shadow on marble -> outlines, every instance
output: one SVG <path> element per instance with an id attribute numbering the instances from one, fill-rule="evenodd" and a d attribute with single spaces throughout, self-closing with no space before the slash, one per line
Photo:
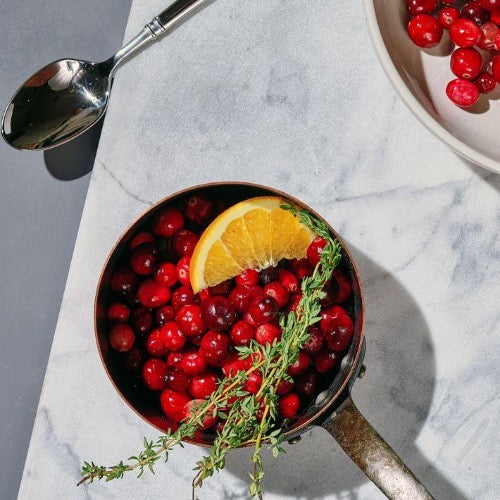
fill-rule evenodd
<path id="1" fill-rule="evenodd" d="M 425 319 L 416 303 L 402 285 L 386 271 L 360 252 L 350 247 L 358 265 L 364 286 L 367 310 L 367 320 L 365 331 L 367 340 L 366 375 L 354 385 L 353 398 L 366 417 L 397 452 L 401 453 L 407 464 L 421 480 L 435 497 L 441 500 L 465 500 L 465 496 L 453 485 L 431 464 L 415 443 L 428 416 L 433 397 L 436 373 L 435 359 L 430 332 Z M 317 427 L 303 436 L 300 442 L 286 447 L 287 453 L 274 460 L 267 454 L 264 459 L 266 472 L 264 490 L 280 496 L 314 499 L 335 495 L 342 499 L 358 499 L 356 490 L 368 481 L 324 430 Z M 226 470 L 248 483 L 250 450 L 236 450 L 226 464 Z"/>
<path id="2" fill-rule="evenodd" d="M 62 145 L 52 149 L 44 151 L 44 162 L 47 169 L 54 178 L 64 181 L 68 181 L 80 178 L 92 171 L 102 128 L 104 120 L 100 120 L 97 124 L 78 137 Z"/>
<path id="3" fill-rule="evenodd" d="M 479 166 L 463 158 L 459 157 L 462 162 L 476 175 L 484 181 L 491 185 L 496 191 L 500 192 L 500 175 L 496 173 Z"/>

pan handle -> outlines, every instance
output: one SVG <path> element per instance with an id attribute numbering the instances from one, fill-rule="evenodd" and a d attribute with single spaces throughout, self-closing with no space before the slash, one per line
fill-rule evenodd
<path id="1" fill-rule="evenodd" d="M 394 500 L 430 500 L 434 499 L 403 462 L 363 416 L 355 405 L 349 394 L 346 399 L 336 411 L 321 424 L 335 439 L 351 459 L 388 498 Z"/>

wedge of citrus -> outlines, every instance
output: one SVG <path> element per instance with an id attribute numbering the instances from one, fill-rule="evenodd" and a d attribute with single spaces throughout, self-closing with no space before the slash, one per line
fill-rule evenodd
<path id="1" fill-rule="evenodd" d="M 192 256 L 190 266 L 190 276 L 192 287 L 195 293 L 207 287 L 212 286 L 237 275 L 247 269 L 259 270 L 276 264 L 283 258 L 289 259 L 305 257 L 308 246 L 315 237 L 314 233 L 289 212 L 279 207 L 288 202 L 281 198 L 273 196 L 263 196 L 242 201 L 232 206 L 219 215 L 206 229 L 201 236 Z"/>

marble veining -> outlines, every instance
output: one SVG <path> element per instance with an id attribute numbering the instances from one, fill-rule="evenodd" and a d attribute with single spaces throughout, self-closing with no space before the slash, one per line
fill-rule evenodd
<path id="1" fill-rule="evenodd" d="M 75 488 L 82 459 L 111 464 L 138 451 L 144 435 L 153 438 L 155 433 L 124 405 L 108 381 L 97 354 L 93 333 L 93 299 L 100 270 L 117 237 L 146 207 L 173 192 L 194 184 L 222 180 L 246 180 L 274 186 L 298 197 L 323 214 L 345 238 L 358 263 L 366 291 L 367 375 L 355 384 L 353 396 L 359 407 L 439 500 L 494 500 L 500 496 L 499 393 L 500 314 L 497 309 L 500 285 L 500 178 L 473 166 L 456 156 L 421 126 L 396 96 L 376 59 L 365 25 L 361 2 L 343 2 L 342 13 L 329 1 L 214 0 L 194 17 L 120 69 L 116 79 L 78 235 L 19 494 L 20 499 L 190 498 L 191 468 L 203 451 L 193 446 L 173 452 L 169 465 L 157 467 L 157 475 Z M 369 499 L 384 498 L 321 429 L 313 429 L 276 461 L 267 456 L 266 499 Z M 234 452 L 220 477 L 206 482 L 199 499 L 247 498 L 248 449 Z M 125 37 L 129 38 L 165 6 L 165 0 L 134 0 Z"/>

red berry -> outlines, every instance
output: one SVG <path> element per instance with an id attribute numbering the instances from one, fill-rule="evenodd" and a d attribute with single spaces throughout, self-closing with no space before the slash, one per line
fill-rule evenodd
<path id="1" fill-rule="evenodd" d="M 243 321 L 238 321 L 231 327 L 230 334 L 231 339 L 236 346 L 248 346 L 255 335 L 255 328 L 247 322 Z"/>
<path id="2" fill-rule="evenodd" d="M 168 355 L 168 350 L 165 345 L 162 341 L 160 337 L 160 329 L 155 329 L 150 332 L 146 341 L 146 349 L 148 353 L 155 357 L 164 357 Z"/>
<path id="3" fill-rule="evenodd" d="M 259 281 L 259 272 L 253 269 L 249 269 L 242 272 L 240 275 L 236 276 L 235 281 L 237 285 L 246 286 L 250 287 L 258 285 Z"/>
<path id="4" fill-rule="evenodd" d="M 323 346 L 323 336 L 319 328 L 315 327 L 310 327 L 309 330 L 310 337 L 303 345 L 303 350 L 307 353 L 312 354 L 317 352 L 321 350 Z"/>
<path id="5" fill-rule="evenodd" d="M 180 366 L 184 355 L 192 351 L 183 350 L 181 351 L 173 351 L 168 354 L 167 359 L 167 367 L 170 369 L 176 369 L 180 370 Z"/>
<path id="6" fill-rule="evenodd" d="M 192 290 L 190 286 L 182 285 L 173 292 L 171 302 L 173 307 L 177 310 L 186 305 L 191 304 L 195 302 L 195 295 Z"/>
<path id="7" fill-rule="evenodd" d="M 260 272 L 259 279 L 259 285 L 264 286 L 268 283 L 272 281 L 276 281 L 278 273 L 278 268 L 275 266 L 271 266 L 269 267 L 264 269 Z"/>
<path id="8" fill-rule="evenodd" d="M 161 340 L 167 349 L 173 351 L 182 349 L 187 341 L 186 337 L 179 327 L 179 325 L 175 321 L 171 321 L 163 325 L 160 329 L 160 336 Z"/>
<path id="9" fill-rule="evenodd" d="M 340 352 L 344 351 L 350 344 L 353 336 L 353 322 L 349 316 L 344 315 L 339 317 L 337 320 L 337 324 L 330 330 L 324 334 L 325 341 L 329 349 L 333 351 Z"/>
<path id="10" fill-rule="evenodd" d="M 167 373 L 165 378 L 166 386 L 171 389 L 178 392 L 182 392 L 186 390 L 190 381 L 188 375 L 184 372 L 180 370 L 172 370 Z"/>
<path id="11" fill-rule="evenodd" d="M 140 284 L 137 293 L 137 297 L 139 301 L 144 307 L 153 308 L 159 307 L 168 303 L 171 297 L 171 292 L 169 288 L 152 280 L 146 280 Z"/>
<path id="12" fill-rule="evenodd" d="M 321 319 L 319 323 L 319 326 L 323 334 L 328 332 L 332 330 L 336 326 L 339 317 L 347 315 L 347 311 L 340 306 L 335 305 L 321 311 Z"/>
<path id="13" fill-rule="evenodd" d="M 453 43 L 454 43 L 460 47 L 471 47 L 478 44 L 482 36 L 482 32 L 479 26 L 473 20 L 460 18 L 455 21 L 450 27 L 450 37 Z"/>
<path id="14" fill-rule="evenodd" d="M 181 330 L 186 336 L 195 336 L 200 335 L 207 329 L 203 320 L 200 306 L 193 304 L 189 304 L 182 307 L 177 313 L 175 319 Z"/>
<path id="15" fill-rule="evenodd" d="M 227 296 L 232 289 L 233 287 L 233 281 L 232 279 L 228 279 L 218 284 L 208 288 L 208 295 L 211 296 L 218 295 L 222 295 Z"/>
<path id="16" fill-rule="evenodd" d="M 338 289 L 336 300 L 335 298 L 336 303 L 342 303 L 348 300 L 352 293 L 352 289 L 350 281 L 337 269 L 333 271 L 333 277 L 337 283 Z"/>
<path id="17" fill-rule="evenodd" d="M 500 54 L 498 54 L 493 57 L 492 61 L 492 65 L 491 70 L 492 68 L 492 74 L 496 81 L 500 83 Z"/>
<path id="18" fill-rule="evenodd" d="M 238 312 L 243 312 L 247 310 L 253 298 L 259 296 L 263 295 L 263 291 L 259 286 L 254 286 L 250 287 L 237 285 L 230 291 L 229 298 Z"/>
<path id="19" fill-rule="evenodd" d="M 316 395 L 318 388 L 318 376 L 316 371 L 310 371 L 297 378 L 296 384 L 295 385 L 297 393 L 302 396 L 309 399 Z"/>
<path id="20" fill-rule="evenodd" d="M 469 80 L 474 80 L 478 75 L 482 66 L 482 58 L 479 52 L 473 48 L 457 48 L 452 54 L 450 64 L 451 70 L 457 77 Z"/>
<path id="21" fill-rule="evenodd" d="M 234 356 L 223 362 L 222 371 L 225 377 L 232 377 L 236 375 L 240 371 L 245 371 L 247 368 L 247 361 L 239 358 L 238 356 Z"/>
<path id="22" fill-rule="evenodd" d="M 149 358 L 144 364 L 142 370 L 142 378 L 144 382 L 148 389 L 155 391 L 162 390 L 165 386 L 165 378 L 167 374 L 167 367 L 166 363 L 161 360 L 157 358 Z"/>
<path id="23" fill-rule="evenodd" d="M 136 372 L 141 366 L 143 358 L 141 351 L 135 346 L 130 350 L 121 354 L 121 362 L 125 369 L 131 371 Z"/>
<path id="24" fill-rule="evenodd" d="M 130 264 L 134 272 L 139 275 L 142 276 L 148 275 L 153 273 L 157 263 L 157 249 L 155 245 L 149 243 L 145 243 L 133 249 L 130 255 Z"/>
<path id="25" fill-rule="evenodd" d="M 499 8 L 500 8 L 500 0 L 479 0 L 479 4 L 485 9 L 489 10 L 493 10 Z"/>
<path id="26" fill-rule="evenodd" d="M 490 11 L 490 21 L 497 25 L 497 26 L 500 25 L 500 8 L 495 8 Z M 498 46 L 497 49 L 498 51 Z"/>
<path id="27" fill-rule="evenodd" d="M 295 417 L 298 415 L 300 408 L 300 399 L 298 395 L 294 393 L 289 393 L 279 398 L 278 407 L 280 416 L 285 419 L 290 419 Z"/>
<path id="28" fill-rule="evenodd" d="M 500 30 L 494 23 L 490 22 L 485 22 L 481 27 L 482 32 L 483 34 L 481 39 L 478 44 L 479 48 L 486 50 L 493 50 L 495 47 L 495 43 L 496 37 Z"/>
<path id="29" fill-rule="evenodd" d="M 113 325 L 111 328 L 109 335 L 109 340 L 111 347 L 115 350 L 120 352 L 124 352 L 129 351 L 132 347 L 134 343 L 135 338 L 134 333 L 131 327 L 125 323 L 121 322 Z"/>
<path id="30" fill-rule="evenodd" d="M 214 204 L 211 201 L 204 197 L 199 195 L 195 195 L 188 198 L 186 203 L 185 212 L 188 219 L 197 224 L 202 225 L 207 225 L 214 217 L 216 212 Z"/>
<path id="31" fill-rule="evenodd" d="M 475 82 L 480 92 L 481 93 L 486 94 L 490 93 L 494 91 L 497 83 L 494 77 L 490 73 L 484 72 L 480 74 Z"/>
<path id="32" fill-rule="evenodd" d="M 123 295 L 127 295 L 131 293 L 136 288 L 137 282 L 137 276 L 132 270 L 125 268 L 117 271 L 113 274 L 110 281 L 110 285 L 113 291 L 118 294 Z"/>
<path id="33" fill-rule="evenodd" d="M 216 331 L 208 331 L 203 337 L 200 346 L 200 351 L 205 357 L 209 363 L 216 366 L 220 366 L 229 355 L 229 347 L 231 343 L 230 338 L 226 335 Z"/>
<path id="34" fill-rule="evenodd" d="M 300 288 L 299 282 L 296 276 L 291 272 L 285 269 L 280 268 L 278 272 L 278 281 L 287 289 L 290 294 L 294 294 L 298 292 Z"/>
<path id="35" fill-rule="evenodd" d="M 252 394 L 257 394 L 262 384 L 263 378 L 261 373 L 257 369 L 248 375 L 248 379 L 245 382 L 243 388 L 245 390 Z"/>
<path id="36" fill-rule="evenodd" d="M 275 340 L 279 340 L 282 332 L 281 328 L 269 323 L 260 325 L 256 330 L 255 335 L 255 339 L 260 345 L 272 344 Z"/>
<path id="37" fill-rule="evenodd" d="M 334 370 L 338 365 L 340 361 L 340 358 L 338 353 L 330 351 L 321 351 L 313 356 L 314 366 L 319 373 L 325 373 Z"/>
<path id="38" fill-rule="evenodd" d="M 149 232 L 144 231 L 138 233 L 131 239 L 130 244 L 130 250 L 132 250 L 138 246 L 145 243 L 155 243 L 155 238 L 153 234 Z"/>
<path id="39" fill-rule="evenodd" d="M 265 296 L 255 297 L 251 302 L 248 308 L 248 312 L 253 319 L 259 324 L 267 323 L 272 321 L 275 318 L 279 311 L 278 303 L 274 298 L 268 295 L 263 295 Z"/>
<path id="40" fill-rule="evenodd" d="M 175 251 L 179 257 L 186 256 L 191 256 L 193 253 L 196 245 L 198 241 L 198 235 L 192 231 L 186 229 L 182 229 L 176 233 L 172 239 L 173 247 Z"/>
<path id="41" fill-rule="evenodd" d="M 206 371 L 207 367 L 207 362 L 203 355 L 199 353 L 194 352 L 185 355 L 182 359 L 180 366 L 185 373 L 189 375 L 201 375 Z"/>
<path id="42" fill-rule="evenodd" d="M 166 286 L 171 287 L 176 284 L 178 279 L 177 276 L 177 268 L 173 263 L 169 262 L 164 262 L 159 265 L 156 271 L 154 276 L 154 280 L 158 283 Z"/>
<path id="43" fill-rule="evenodd" d="M 129 307 L 122 303 L 116 302 L 108 306 L 107 312 L 107 316 L 110 321 L 127 321 L 130 315 L 130 311 Z"/>
<path id="44" fill-rule="evenodd" d="M 162 409 L 166 416 L 170 418 L 175 422 L 180 422 L 184 417 L 184 405 L 192 400 L 190 398 L 186 393 L 182 392 L 177 392 L 170 389 L 164 389 L 161 395 L 160 400 L 161 405 Z"/>
<path id="45" fill-rule="evenodd" d="M 294 386 L 294 383 L 288 380 L 282 379 L 281 379 L 276 389 L 276 393 L 279 395 L 283 395 L 291 391 L 291 390 Z"/>
<path id="46" fill-rule="evenodd" d="M 210 296 L 201 302 L 201 316 L 207 327 L 213 330 L 225 330 L 229 328 L 236 319 L 236 311 L 230 299 L 222 296 Z"/>
<path id="47" fill-rule="evenodd" d="M 296 293 L 298 294 L 293 295 L 290 301 L 289 308 L 290 311 L 296 312 L 300 303 L 302 299 L 302 293 Z"/>
<path id="48" fill-rule="evenodd" d="M 437 5 L 438 0 L 407 0 L 407 8 L 411 15 L 415 15 L 419 14 L 428 13 L 434 10 Z"/>
<path id="49" fill-rule="evenodd" d="M 202 399 L 196 399 L 186 403 L 183 408 L 183 416 L 182 420 L 187 421 L 193 417 L 198 416 L 202 406 L 206 402 Z M 216 422 L 218 418 L 216 413 L 214 417 L 213 411 L 209 411 L 204 414 L 201 425 L 201 429 L 204 430 L 213 426 Z"/>
<path id="50" fill-rule="evenodd" d="M 299 355 L 296 361 L 289 367 L 288 372 L 290 376 L 294 377 L 303 373 L 307 370 L 310 364 L 311 360 L 309 355 L 303 352 L 299 352 Z"/>
<path id="51" fill-rule="evenodd" d="M 476 23 L 476 24 L 480 25 L 484 23 L 488 20 L 488 11 L 482 8 L 480 4 L 477 0 L 472 0 L 467 3 L 461 10 L 461 17 L 464 18 L 470 19 Z"/>
<path id="52" fill-rule="evenodd" d="M 217 377 L 213 372 L 209 372 L 201 375 L 197 375 L 193 376 L 189 382 L 188 386 L 188 390 L 191 395 L 195 398 L 200 399 L 204 399 L 212 394 L 217 388 Z"/>
<path id="53" fill-rule="evenodd" d="M 144 334 L 150 331 L 153 325 L 153 320 L 151 311 L 147 307 L 140 306 L 132 311 L 131 316 L 130 322 L 135 332 L 139 334 Z"/>
<path id="54" fill-rule="evenodd" d="M 161 210 L 155 217 L 153 221 L 152 229 L 155 234 L 165 237 L 171 237 L 184 227 L 184 217 L 181 211 L 170 207 Z"/>
<path id="55" fill-rule="evenodd" d="M 460 13 L 456 8 L 452 7 L 445 7 L 439 11 L 438 15 L 438 19 L 443 27 L 444 29 L 448 29 L 453 23 L 455 21 L 460 17 Z"/>
<path id="56" fill-rule="evenodd" d="M 293 259 L 289 261 L 289 266 L 291 271 L 297 278 L 300 281 L 305 277 L 311 276 L 314 270 L 314 268 L 307 259 Z"/>
<path id="57" fill-rule="evenodd" d="M 408 33 L 411 39 L 417 46 L 425 48 L 431 48 L 439 44 L 442 38 L 443 28 L 439 21 L 429 14 L 420 14 L 411 19 L 408 25 Z"/>
<path id="58" fill-rule="evenodd" d="M 254 327 L 256 328 L 256 327 L 260 325 L 255 321 L 249 313 L 248 311 L 246 312 L 244 312 L 242 316 L 242 320 Z"/>
<path id="59" fill-rule="evenodd" d="M 155 320 L 158 325 L 162 326 L 171 321 L 175 318 L 175 309 L 170 305 L 165 305 L 158 308 L 155 313 Z"/>
<path id="60" fill-rule="evenodd" d="M 468 80 L 456 79 L 451 81 L 450 81 L 446 89 L 446 92 L 450 100 L 459 106 L 464 107 L 469 107 L 475 104 L 478 100 L 480 95 L 477 86 Z"/>
<path id="61" fill-rule="evenodd" d="M 307 250 L 307 259 L 311 265 L 316 266 L 318 262 L 320 262 L 321 258 L 321 254 L 323 250 L 327 243 L 324 239 L 318 236 L 312 241 Z"/>
<path id="62" fill-rule="evenodd" d="M 263 290 L 264 294 L 274 298 L 276 301 L 280 309 L 284 307 L 288 303 L 289 297 L 289 292 L 281 283 L 277 282 L 271 282 L 265 285 Z"/>

